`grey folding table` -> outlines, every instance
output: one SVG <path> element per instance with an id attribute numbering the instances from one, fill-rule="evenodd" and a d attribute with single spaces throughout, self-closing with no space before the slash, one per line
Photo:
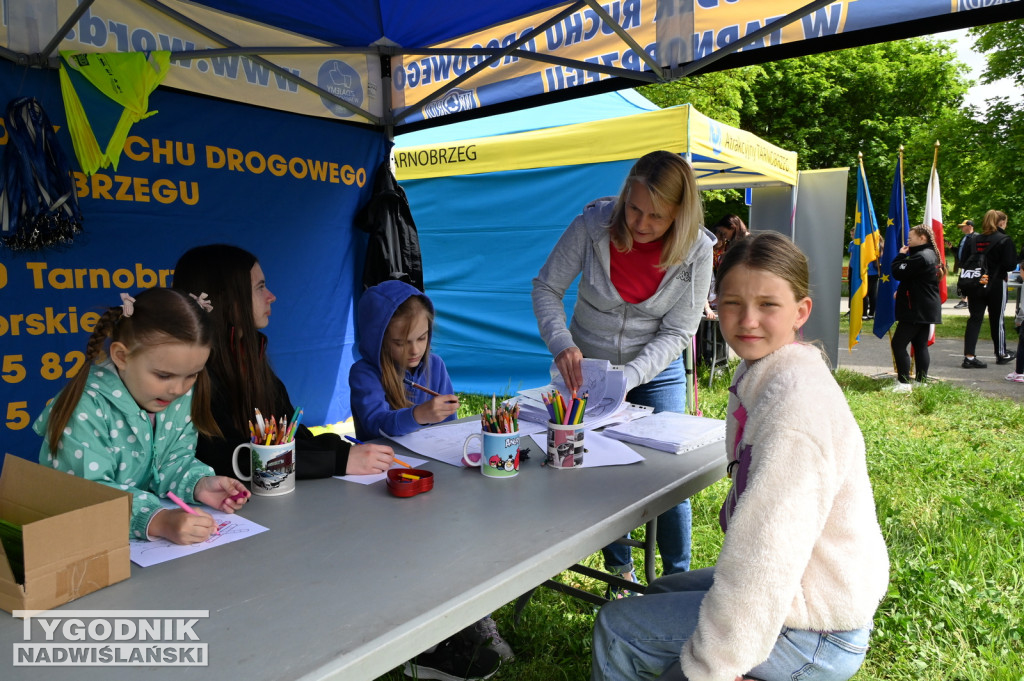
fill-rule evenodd
<path id="1" fill-rule="evenodd" d="M 513 479 L 488 479 L 475 470 L 432 461 L 424 466 L 435 473 L 434 490 L 408 499 L 389 496 L 383 482 L 366 486 L 332 479 L 300 481 L 295 492 L 281 497 L 255 499 L 242 513 L 270 530 L 253 537 L 148 568 L 132 567 L 132 577 L 52 611 L 55 616 L 64 610 L 209 610 L 193 631 L 208 650 L 208 667 L 14 667 L 13 647 L 24 642 L 21 620 L 0 615 L 0 667 L 3 679 L 81 680 L 215 678 L 276 681 L 291 679 L 371 680 L 498 608 L 724 476 L 725 450 L 721 442 L 680 456 L 641 448 L 647 460 L 634 465 L 560 471 L 542 468 L 537 450 Z"/>

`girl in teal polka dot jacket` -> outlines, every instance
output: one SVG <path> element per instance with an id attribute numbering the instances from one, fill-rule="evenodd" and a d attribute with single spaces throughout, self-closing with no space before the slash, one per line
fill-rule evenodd
<path id="1" fill-rule="evenodd" d="M 171 491 L 189 504 L 200 502 L 230 514 L 243 506 L 249 494 L 243 484 L 232 478 L 213 475 L 213 469 L 194 458 L 198 432 L 220 434 L 209 410 L 209 383 L 204 369 L 210 350 L 211 328 L 206 311 L 212 306 L 204 294 L 197 297 L 161 287 L 141 291 L 135 299 L 122 293 L 123 306 L 109 308 L 96 324 L 86 349 L 87 372 L 81 370 L 39 416 L 33 429 L 44 438 L 39 462 L 133 494 L 130 534 L 133 539 L 165 538 L 181 545 L 205 541 L 216 528 L 212 517 L 201 510 L 192 515 L 178 508 L 166 509 L 159 500 Z"/>

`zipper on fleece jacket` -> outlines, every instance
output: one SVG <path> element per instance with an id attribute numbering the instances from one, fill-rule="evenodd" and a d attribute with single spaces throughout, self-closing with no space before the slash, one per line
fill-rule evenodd
<path id="1" fill-rule="evenodd" d="M 624 305 L 624 312 L 621 318 L 620 330 L 618 334 L 618 341 L 616 345 L 617 351 L 615 365 L 623 365 L 621 353 L 625 330 L 627 325 L 627 317 L 630 310 L 630 305 L 626 302 Z"/>

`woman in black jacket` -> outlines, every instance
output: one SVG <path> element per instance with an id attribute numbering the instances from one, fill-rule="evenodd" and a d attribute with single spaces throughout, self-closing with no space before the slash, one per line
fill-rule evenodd
<path id="1" fill-rule="evenodd" d="M 987 309 L 997 365 L 1007 364 L 1015 358 L 1016 352 L 1007 351 L 1004 318 L 1007 301 L 1007 274 L 1016 267 L 1015 247 L 1012 240 L 1005 232 L 1008 216 L 1000 210 L 988 210 L 983 221 L 982 232 L 974 238 L 971 248 L 980 253 L 984 252 L 988 279 L 969 291 L 968 306 L 970 315 L 965 332 L 963 368 L 986 368 L 986 364 L 976 357 L 975 350 L 983 319 Z"/>
<path id="2" fill-rule="evenodd" d="M 911 391 L 910 371 L 911 361 L 907 348 L 908 344 L 913 346 L 916 365 L 916 381 L 925 382 L 930 362 L 928 347 L 931 324 L 941 324 L 941 304 L 938 287 L 945 277 L 945 268 L 940 259 L 935 245 L 932 231 L 923 225 L 917 225 L 910 230 L 907 244 L 902 247 L 891 265 L 892 276 L 900 282 L 896 293 L 895 308 L 895 318 L 898 323 L 891 342 L 891 346 L 897 370 L 897 384 L 893 387 L 893 391 L 902 392 Z"/>

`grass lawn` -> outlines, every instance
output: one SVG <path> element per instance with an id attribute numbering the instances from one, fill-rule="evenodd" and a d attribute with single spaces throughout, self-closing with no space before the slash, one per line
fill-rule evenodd
<path id="1" fill-rule="evenodd" d="M 835 372 L 864 434 L 880 522 L 890 551 L 891 579 L 889 591 L 876 616 L 872 648 L 854 681 L 938 679 L 962 681 L 1024 681 L 1024 441 L 1021 437 L 1024 405 L 939 383 L 905 394 L 887 393 L 868 377 L 842 369 Z M 585 681 L 589 676 L 593 608 L 568 597 L 541 588 L 515 624 L 510 603 L 493 614 L 518 656 L 494 677 L 500 681 Z M 723 480 L 694 497 L 694 567 L 712 566 L 722 543 L 716 515 L 728 487 Z M 729 372 L 718 372 L 713 388 L 701 388 L 700 399 L 705 415 L 724 419 Z M 555 578 L 601 593 L 599 584 L 566 572 Z M 461 396 L 466 415 L 479 412 L 481 397 Z M 600 553 L 587 557 L 583 563 L 601 569 Z M 394 681 L 404 678 L 398 669 L 381 678 Z"/>

